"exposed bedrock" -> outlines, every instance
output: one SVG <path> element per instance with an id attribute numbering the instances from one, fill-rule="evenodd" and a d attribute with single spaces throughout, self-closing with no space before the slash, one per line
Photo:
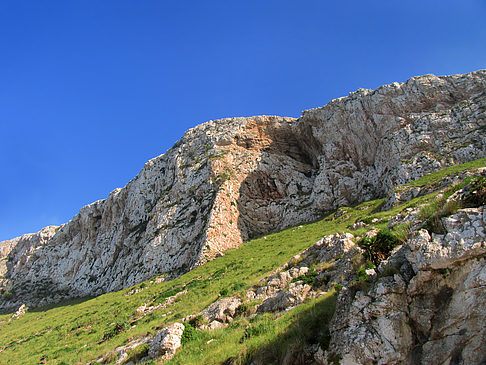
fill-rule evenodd
<path id="1" fill-rule="evenodd" d="M 38 305 L 71 297 L 94 295 L 127 287 L 158 274 L 166 274 L 168 278 L 179 275 L 252 237 L 313 220 L 334 209 L 381 196 L 393 187 L 444 167 L 486 156 L 486 70 L 468 74 L 440 77 L 429 75 L 413 78 L 403 84 L 395 83 L 372 90 L 361 89 L 345 97 L 333 100 L 324 107 L 308 110 L 299 119 L 270 116 L 225 119 L 204 123 L 190 130 L 166 153 L 147 162 L 139 174 L 123 188 L 114 190 L 108 198 L 86 206 L 69 222 L 59 227 L 48 227 L 39 232 L 0 243 L 1 309 L 13 309 L 22 303 Z"/>
<path id="2" fill-rule="evenodd" d="M 485 234 L 486 212 L 484 207 L 463 209 L 451 216 L 442 219 L 446 234 L 430 234 L 425 230 L 416 231 L 408 241 L 390 258 L 382 262 L 378 268 L 379 275 L 375 277 L 368 290 L 344 290 L 339 294 L 337 310 L 331 324 L 331 339 L 329 349 L 323 359 L 340 358 L 343 364 L 481 364 L 486 360 L 486 329 L 484 325 L 486 318 L 486 267 L 485 263 L 486 247 Z"/>

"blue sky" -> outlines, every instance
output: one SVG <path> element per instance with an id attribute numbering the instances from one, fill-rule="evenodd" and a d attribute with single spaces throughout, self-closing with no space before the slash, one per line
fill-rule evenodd
<path id="1" fill-rule="evenodd" d="M 278 0 L 216 1 L 82 0 L 58 1 L 0 0 L 0 240 L 39 230 L 43 226 L 68 222 L 82 206 L 107 196 L 112 189 L 123 186 L 140 171 L 146 161 L 166 151 L 189 128 L 208 120 L 225 117 L 266 114 L 298 117 L 302 110 L 325 105 L 329 101 L 362 87 L 371 88 L 422 74 L 433 73 L 438 75 L 463 73 L 486 68 L 486 0 L 438 1 L 371 1 Z"/>

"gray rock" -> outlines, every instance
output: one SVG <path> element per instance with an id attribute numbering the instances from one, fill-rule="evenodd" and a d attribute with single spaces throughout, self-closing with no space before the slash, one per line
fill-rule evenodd
<path id="1" fill-rule="evenodd" d="M 157 333 L 157 334 L 152 341 L 148 353 L 149 357 L 152 358 L 162 357 L 163 360 L 170 360 L 175 354 L 178 348 L 181 347 L 181 340 L 184 329 L 184 325 L 180 323 L 174 323 Z"/>
<path id="2" fill-rule="evenodd" d="M 262 304 L 258 306 L 257 311 L 260 312 L 274 312 L 278 311 L 287 310 L 297 305 L 302 303 L 311 289 L 311 286 L 308 285 L 301 282 L 296 282 L 290 284 L 287 291 L 280 291 L 276 294 L 264 300 Z"/>
<path id="3" fill-rule="evenodd" d="M 378 276 L 368 291 L 358 291 L 355 295 L 349 290 L 343 290 L 340 294 L 336 311 L 331 327 L 332 338 L 328 351 L 319 355 L 319 359 L 325 359 L 331 354 L 340 356 L 344 364 L 413 364 L 417 363 L 432 364 L 482 364 L 486 356 L 486 349 L 484 345 L 486 316 L 486 263 L 485 207 L 460 210 L 443 221 L 448 233 L 443 235 L 430 234 L 424 230 L 419 231 L 379 268 L 381 275 L 386 272 L 385 268 L 391 265 L 400 270 L 391 276 Z M 408 267 L 413 267 L 412 275 Z"/>
<path id="4" fill-rule="evenodd" d="M 202 316 L 211 323 L 211 322 L 216 321 L 223 323 L 231 322 L 237 311 L 237 310 L 242 303 L 241 299 L 234 297 L 230 297 L 226 298 L 222 298 L 213 303 L 208 307 L 201 312 Z"/>

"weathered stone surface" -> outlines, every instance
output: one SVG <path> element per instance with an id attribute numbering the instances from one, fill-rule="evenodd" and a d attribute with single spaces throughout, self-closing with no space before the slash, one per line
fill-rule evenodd
<path id="1" fill-rule="evenodd" d="M 180 323 L 174 323 L 157 333 L 157 334 L 152 341 L 149 349 L 148 354 L 150 358 L 162 357 L 163 360 L 170 360 L 175 354 L 178 348 L 181 347 L 181 340 L 184 329 L 184 325 Z"/>
<path id="2" fill-rule="evenodd" d="M 418 231 L 391 257 L 378 268 L 379 274 L 369 290 L 355 292 L 346 289 L 341 292 L 331 330 L 332 338 L 328 352 L 318 356 L 323 362 L 330 355 L 339 355 L 345 364 L 417 364 L 482 364 L 486 358 L 486 326 L 486 256 L 485 207 L 459 210 L 456 214 L 443 219 L 447 232 L 443 235 L 430 234 L 424 230 Z M 398 272 L 389 276 L 383 276 L 390 265 L 398 268 Z"/>
<path id="3" fill-rule="evenodd" d="M 70 297 L 94 295 L 127 287 L 161 273 L 166 273 L 169 279 L 189 270 L 254 236 L 316 219 L 323 214 L 344 205 L 350 205 L 383 195 L 394 187 L 446 166 L 486 156 L 484 128 L 486 124 L 486 70 L 468 74 L 440 77 L 429 75 L 413 78 L 403 84 L 395 83 L 372 90 L 361 89 L 345 97 L 334 100 L 324 107 L 305 111 L 300 119 L 266 116 L 224 119 L 205 123 L 189 130 L 179 142 L 164 154 L 147 162 L 139 174 L 122 189 L 116 189 L 105 199 L 86 206 L 69 222 L 59 227 L 48 227 L 40 232 L 0 243 L 0 286 L 13 295 L 0 301 L 0 310 L 15 309 L 22 303 L 40 305 Z"/>
<path id="4" fill-rule="evenodd" d="M 117 348 L 108 355 L 116 355 L 117 359 L 114 365 L 123 364 L 135 364 L 132 362 L 125 362 L 128 358 L 130 351 L 138 347 L 143 345 L 150 344 L 152 340 L 150 337 L 144 337 L 133 340 L 126 344 Z M 105 358 L 101 358 L 100 361 L 101 362 L 105 361 Z"/>
<path id="5" fill-rule="evenodd" d="M 290 284 L 287 291 L 280 291 L 276 294 L 266 299 L 257 309 L 260 312 L 274 312 L 279 311 L 286 310 L 297 305 L 302 303 L 306 298 L 308 293 L 311 289 L 311 286 L 298 281 Z"/>
<path id="6" fill-rule="evenodd" d="M 8 321 L 10 322 L 12 320 L 19 317 L 23 316 L 28 308 L 24 305 L 26 304 L 22 304 L 14 314 L 10 317 Z"/>
<path id="7" fill-rule="evenodd" d="M 442 219 L 448 233 L 444 235 L 429 234 L 426 230 L 419 231 L 409 242 L 410 251 L 407 255 L 407 258 L 416 272 L 420 270 L 443 269 L 449 268 L 453 263 L 466 260 L 472 257 L 477 257 L 486 254 L 485 228 L 486 224 L 486 213 L 483 208 L 472 208 L 459 211 L 456 215 Z"/>
<path id="8" fill-rule="evenodd" d="M 231 322 L 238 308 L 242 303 L 241 299 L 234 297 L 229 297 L 225 298 L 222 298 L 213 303 L 207 308 L 201 312 L 202 316 L 210 322 L 217 321 L 223 323 Z"/>

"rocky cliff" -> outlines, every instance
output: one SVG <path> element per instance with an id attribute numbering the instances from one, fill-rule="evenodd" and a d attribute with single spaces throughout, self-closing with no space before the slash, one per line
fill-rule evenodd
<path id="1" fill-rule="evenodd" d="M 315 219 L 343 205 L 350 205 L 383 195 L 395 186 L 444 167 L 486 156 L 486 70 L 468 74 L 440 77 L 429 75 L 413 78 L 402 84 L 395 83 L 372 90 L 361 89 L 345 97 L 334 100 L 324 107 L 305 111 L 299 119 L 270 116 L 223 119 L 202 124 L 190 130 L 166 153 L 147 162 L 141 172 L 122 189 L 115 189 L 108 198 L 86 206 L 69 222 L 59 227 L 47 227 L 39 232 L 0 243 L 0 268 L 2 295 L 0 309 L 7 310 L 24 303 L 38 305 L 65 298 L 95 295 L 127 287 L 163 272 L 169 279 L 195 267 L 252 237 Z"/>
<path id="2" fill-rule="evenodd" d="M 322 359 L 340 358 L 343 364 L 483 364 L 486 358 L 485 340 L 486 332 L 484 325 L 486 318 L 486 268 L 485 264 L 486 246 L 485 226 L 486 222 L 486 213 L 483 207 L 461 210 L 447 218 L 443 218 L 444 234 L 435 234 L 423 229 L 414 233 L 410 239 L 386 261 L 382 262 L 369 288 L 359 291 L 346 289 L 341 293 L 331 328 L 331 344 Z"/>

